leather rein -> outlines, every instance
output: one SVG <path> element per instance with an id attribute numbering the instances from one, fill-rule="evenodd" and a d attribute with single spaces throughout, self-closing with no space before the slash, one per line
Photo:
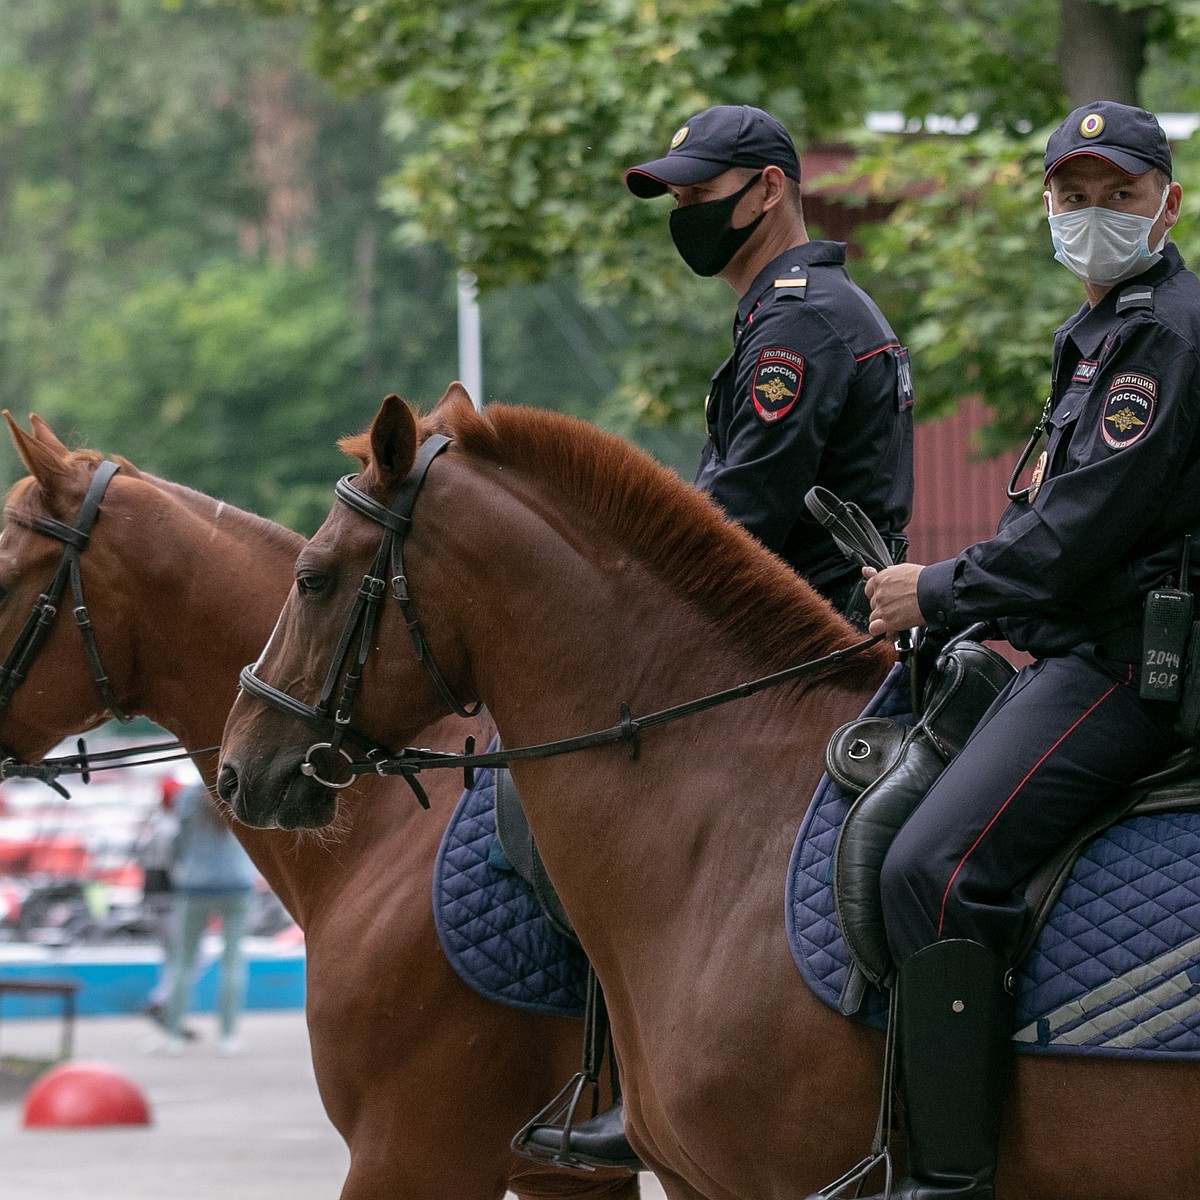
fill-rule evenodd
<path id="1" fill-rule="evenodd" d="M 625 703 L 620 704 L 620 722 L 605 729 L 541 744 L 473 754 L 474 740 L 468 737 L 465 754 L 408 747 L 396 753 L 350 728 L 351 714 L 387 585 L 383 572 L 390 565 L 393 596 L 400 605 L 417 661 L 423 666 L 448 708 L 464 717 L 480 712 L 481 700 L 467 708 L 458 702 L 435 662 L 427 640 L 413 612 L 411 595 L 403 566 L 403 542 L 412 526 L 412 512 L 431 463 L 451 442 L 446 436 L 432 435 L 420 446 L 412 469 L 390 506 L 383 505 L 352 485 L 356 476 L 344 476 L 335 487 L 336 499 L 385 530 L 371 569 L 364 578 L 326 675 L 317 705 L 308 705 L 261 679 L 257 673 L 263 657 L 240 672 L 240 686 L 250 695 L 322 734 L 327 739 L 310 745 L 300 766 L 301 773 L 334 790 L 347 787 L 361 774 L 397 775 L 404 778 L 423 807 L 429 808 L 428 798 L 415 776 L 424 769 L 463 769 L 465 786 L 471 788 L 474 768 L 501 766 L 516 761 L 551 757 L 623 741 L 631 758 L 637 757 L 638 734 L 838 664 L 881 642 L 883 634 L 865 638 L 842 649 L 743 684 L 637 718 Z M 340 756 L 347 779 L 335 781 L 323 777 L 313 755 Z M 358 744 L 365 754 L 357 760 L 343 746 L 344 739 Z M 338 678 L 345 670 L 346 676 L 335 708 L 332 700 Z M 358 650 L 351 659 L 356 635 Z"/>
<path id="2" fill-rule="evenodd" d="M 0 667 L 0 710 L 8 707 L 50 633 L 61 606 L 68 582 L 71 588 L 74 620 L 80 631 L 93 680 L 108 711 L 124 725 L 134 718 L 124 713 L 117 702 L 102 663 L 84 598 L 80 570 L 80 556 L 86 546 L 109 484 L 120 464 L 106 459 L 97 466 L 73 523 L 69 525 L 47 516 L 18 517 L 7 514 L 12 523 L 64 544 L 58 568 L 49 585 L 38 597 L 22 629 Z M 29 764 L 0 746 L 0 780 L 15 778 L 36 778 L 65 796 L 69 793 L 56 781 L 61 774 L 78 774 L 88 783 L 91 770 L 130 764 L 143 754 L 181 748 L 178 741 L 90 754 L 80 737 L 76 754 Z M 146 762 L 167 761 L 187 755 L 173 754 Z"/>

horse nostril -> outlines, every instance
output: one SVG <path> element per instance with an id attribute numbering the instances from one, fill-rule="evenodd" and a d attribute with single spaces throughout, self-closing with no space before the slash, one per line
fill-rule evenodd
<path id="1" fill-rule="evenodd" d="M 227 762 L 220 767 L 217 782 L 217 792 L 220 799 L 232 807 L 237 797 L 239 780 L 237 769 L 231 764 Z"/>

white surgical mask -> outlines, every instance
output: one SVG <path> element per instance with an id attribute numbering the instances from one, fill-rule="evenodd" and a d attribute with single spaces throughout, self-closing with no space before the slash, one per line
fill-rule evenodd
<path id="1" fill-rule="evenodd" d="M 1159 261 L 1166 238 L 1166 232 L 1153 251 L 1148 246 L 1149 232 L 1164 210 L 1169 190 L 1168 184 L 1155 216 L 1149 217 L 1098 207 L 1091 207 L 1048 216 L 1055 258 L 1081 279 L 1096 285 L 1112 285 L 1141 273 Z"/>

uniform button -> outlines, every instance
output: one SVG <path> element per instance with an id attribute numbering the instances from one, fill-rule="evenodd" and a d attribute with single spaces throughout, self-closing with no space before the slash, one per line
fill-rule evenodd
<path id="1" fill-rule="evenodd" d="M 947 619 L 947 612 L 943 609 L 938 609 L 935 615 L 939 621 L 944 623 Z"/>

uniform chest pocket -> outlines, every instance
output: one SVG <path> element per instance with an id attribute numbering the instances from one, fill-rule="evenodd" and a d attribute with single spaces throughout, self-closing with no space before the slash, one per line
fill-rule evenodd
<path id="1" fill-rule="evenodd" d="M 1083 405 L 1083 394 L 1073 395 L 1069 392 L 1050 417 L 1046 456 L 1049 476 L 1057 475 L 1078 465 L 1078 447 L 1073 445 L 1075 432 Z"/>

